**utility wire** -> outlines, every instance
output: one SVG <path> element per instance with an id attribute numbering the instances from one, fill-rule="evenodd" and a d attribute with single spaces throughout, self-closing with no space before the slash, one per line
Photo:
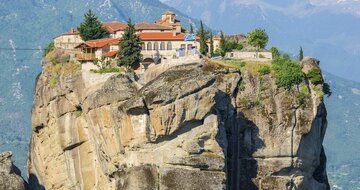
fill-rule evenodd
<path id="1" fill-rule="evenodd" d="M 0 47 L 0 50 L 11 51 L 17 50 L 22 51 L 37 51 L 42 50 L 40 51 L 49 50 L 46 48 L 8 48 Z M 73 49 L 63 49 L 63 48 L 60 50 L 75 50 Z"/>

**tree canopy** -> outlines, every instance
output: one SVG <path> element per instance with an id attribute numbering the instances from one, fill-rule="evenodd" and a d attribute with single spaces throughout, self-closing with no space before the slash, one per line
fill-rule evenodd
<path id="1" fill-rule="evenodd" d="M 106 37 L 108 33 L 108 31 L 102 27 L 102 23 L 98 20 L 97 16 L 90 10 L 86 13 L 85 13 L 83 22 L 82 22 L 78 28 L 80 35 L 81 39 L 85 41 L 97 39 L 100 39 Z"/>
<path id="2" fill-rule="evenodd" d="M 302 47 L 300 47 L 299 54 L 299 61 L 302 61 L 304 57 L 304 53 Z"/>
<path id="3" fill-rule="evenodd" d="M 269 49 L 269 50 L 272 54 L 273 59 L 275 59 L 279 57 L 280 55 L 280 53 L 277 47 L 274 46 Z"/>
<path id="4" fill-rule="evenodd" d="M 234 50 L 239 50 L 243 49 L 243 44 L 240 43 L 236 41 L 232 40 L 226 40 L 226 39 L 223 32 L 221 32 L 220 37 L 220 47 L 219 51 L 222 57 L 223 55 L 223 57 L 227 54 L 225 53 Z"/>
<path id="5" fill-rule="evenodd" d="M 214 46 L 213 35 L 214 34 L 210 33 L 210 48 L 209 46 L 210 50 L 210 56 L 211 58 L 214 54 Z"/>
<path id="6" fill-rule="evenodd" d="M 220 53 L 223 58 L 224 57 L 226 53 L 226 41 L 224 35 L 224 34 L 221 30 L 220 37 L 220 45 L 219 43 Z"/>
<path id="7" fill-rule="evenodd" d="M 207 38 L 206 37 L 206 33 L 204 29 L 203 23 L 204 22 L 200 21 L 199 38 L 200 36 L 200 53 L 204 55 L 206 55 L 208 51 L 208 49 L 206 43 Z"/>
<path id="8" fill-rule="evenodd" d="M 257 50 L 261 48 L 265 48 L 266 44 L 267 45 L 269 38 L 265 30 L 266 29 L 257 28 L 247 34 L 247 39 L 249 44 L 253 46 L 257 47 Z"/>
<path id="9" fill-rule="evenodd" d="M 119 43 L 119 50 L 117 56 L 119 58 L 118 63 L 119 66 L 125 66 L 129 68 L 134 67 L 140 63 L 142 59 L 141 49 L 142 49 L 141 45 L 141 41 L 139 37 L 136 34 L 135 26 L 134 25 L 129 18 L 128 22 L 128 26 L 125 30 L 123 35 Z"/>
<path id="10" fill-rule="evenodd" d="M 193 26 L 191 23 L 190 26 L 189 33 L 192 34 L 194 33 Z"/>

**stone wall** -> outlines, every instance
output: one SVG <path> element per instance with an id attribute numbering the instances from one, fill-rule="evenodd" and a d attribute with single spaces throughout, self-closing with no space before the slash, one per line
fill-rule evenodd
<path id="1" fill-rule="evenodd" d="M 272 53 L 270 52 L 248 52 L 235 51 L 231 52 L 227 52 L 225 56 L 227 58 L 245 59 L 259 59 L 272 60 Z"/>

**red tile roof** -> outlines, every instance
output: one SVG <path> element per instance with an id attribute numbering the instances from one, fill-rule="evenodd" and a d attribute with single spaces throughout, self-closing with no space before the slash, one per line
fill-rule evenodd
<path id="1" fill-rule="evenodd" d="M 103 27 L 108 30 L 109 33 L 111 33 L 122 30 L 126 30 L 124 29 L 129 25 L 126 23 L 124 23 L 116 21 L 111 21 L 113 22 L 104 22 L 102 23 L 102 27 Z"/>
<path id="2" fill-rule="evenodd" d="M 79 34 L 79 30 L 78 32 L 77 28 L 71 28 L 70 30 L 61 34 L 62 35 L 75 35 Z"/>
<path id="3" fill-rule="evenodd" d="M 135 24 L 135 29 L 138 30 L 172 30 L 172 28 L 167 26 L 159 25 L 160 24 L 150 23 L 143 22 Z"/>
<path id="4" fill-rule="evenodd" d="M 119 39 L 115 38 L 104 38 L 102 39 L 92 40 L 84 42 L 76 46 L 75 48 L 77 48 L 82 45 L 85 45 L 89 47 L 98 48 L 105 47 L 103 46 L 115 44 L 119 42 Z"/>
<path id="5" fill-rule="evenodd" d="M 109 52 L 108 52 L 104 54 L 103 55 L 103 56 L 108 57 L 114 57 L 117 53 L 119 51 L 111 51 Z"/>
<path id="6" fill-rule="evenodd" d="M 185 36 L 185 34 L 183 33 L 179 33 L 174 36 L 172 32 L 143 32 L 138 34 L 141 40 L 145 40 L 143 41 L 150 40 L 170 40 L 183 41 Z"/>

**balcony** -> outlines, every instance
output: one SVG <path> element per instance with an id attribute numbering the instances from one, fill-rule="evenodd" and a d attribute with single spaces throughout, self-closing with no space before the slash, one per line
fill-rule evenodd
<path id="1" fill-rule="evenodd" d="M 95 53 L 77 53 L 76 55 L 76 59 L 78 60 L 85 61 L 90 60 L 94 60 L 95 58 Z"/>

